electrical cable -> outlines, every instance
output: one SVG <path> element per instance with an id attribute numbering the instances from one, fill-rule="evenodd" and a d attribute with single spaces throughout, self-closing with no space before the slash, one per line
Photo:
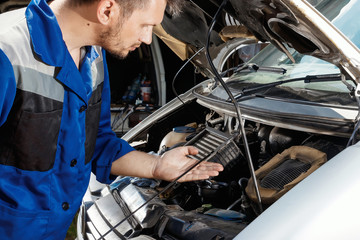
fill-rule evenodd
<path id="1" fill-rule="evenodd" d="M 119 127 L 118 124 L 119 126 L 118 120 L 119 122 L 121 118 L 122 120 L 122 114 L 123 116 L 124 112 L 126 112 L 129 106 L 127 103 L 125 107 L 121 109 L 121 111 L 116 114 L 113 121 L 112 120 L 111 127 L 113 129 L 115 129 Z"/>
<path id="2" fill-rule="evenodd" d="M 174 76 L 172 80 L 172 90 L 177 99 L 184 105 L 185 105 L 184 101 L 181 99 L 177 92 L 175 88 L 175 81 L 179 74 L 190 61 L 203 50 L 204 50 L 205 47 L 202 47 L 192 55 L 180 68 Z M 192 116 L 196 116 L 195 117 L 197 121 L 201 121 L 196 113 L 194 113 L 192 108 L 189 110 L 193 112 Z"/>
<path id="3" fill-rule="evenodd" d="M 172 90 L 176 97 L 184 104 L 185 104 L 179 96 L 175 88 L 175 81 L 177 77 L 179 74 L 188 63 L 198 54 L 205 48 L 203 47 L 201 48 L 190 57 L 181 67 L 174 76 L 172 80 Z"/>
<path id="4" fill-rule="evenodd" d="M 214 79 L 218 81 L 223 87 L 229 96 L 231 100 L 234 105 L 238 119 L 239 120 L 241 133 L 245 149 L 247 159 L 250 170 L 251 177 L 254 179 L 255 190 L 258 202 L 258 205 L 260 213 L 263 212 L 261 198 L 256 178 L 255 172 L 252 161 L 248 143 L 244 126 L 244 122 L 238 105 L 233 95 L 230 90 L 227 86 L 218 72 L 212 61 L 209 50 L 210 42 L 211 32 L 216 22 L 217 17 L 225 6 L 229 0 L 224 0 L 220 6 L 215 14 L 209 27 L 207 35 L 206 52 L 206 56 L 209 63 L 215 76 Z"/>

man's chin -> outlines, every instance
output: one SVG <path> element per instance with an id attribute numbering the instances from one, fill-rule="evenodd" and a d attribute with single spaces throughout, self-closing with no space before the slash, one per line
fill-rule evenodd
<path id="1" fill-rule="evenodd" d="M 129 51 L 115 51 L 107 49 L 104 49 L 109 53 L 111 53 L 109 54 L 119 59 L 124 59 L 129 55 Z"/>

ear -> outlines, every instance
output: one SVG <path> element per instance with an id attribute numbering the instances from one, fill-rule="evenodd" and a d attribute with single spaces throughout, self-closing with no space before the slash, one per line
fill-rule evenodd
<path id="1" fill-rule="evenodd" d="M 100 0 L 97 7 L 97 17 L 99 22 L 104 25 L 107 25 L 113 21 L 113 19 L 117 19 L 119 14 L 120 14 L 120 10 L 118 4 L 114 1 L 116 0 Z"/>

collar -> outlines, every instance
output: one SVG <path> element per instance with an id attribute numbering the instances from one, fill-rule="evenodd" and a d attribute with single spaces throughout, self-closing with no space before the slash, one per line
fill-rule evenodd
<path id="1" fill-rule="evenodd" d="M 36 53 L 41 60 L 47 64 L 54 66 L 62 66 L 65 60 L 67 52 L 67 48 L 63 39 L 61 31 L 55 16 L 51 9 L 45 0 L 32 0 L 29 4 L 26 10 L 25 14 L 34 52 Z"/>
<path id="2" fill-rule="evenodd" d="M 57 21 L 56 17 L 47 3 L 48 0 L 32 0 L 29 4 L 26 10 L 25 14 L 32 44 L 33 49 L 40 59 L 47 64 L 60 67 L 64 65 L 64 62 L 68 53 L 66 45 L 63 39 L 62 33 Z M 92 63 L 99 55 L 92 46 L 87 46 L 89 47 L 83 48 L 87 50 L 82 56 L 89 55 Z"/>
<path id="3" fill-rule="evenodd" d="M 86 103 L 87 99 L 86 87 L 84 85 L 92 81 L 91 76 L 79 72 L 74 63 L 63 39 L 62 33 L 55 16 L 51 9 L 47 3 L 47 0 L 32 0 L 29 4 L 25 12 L 25 14 L 32 44 L 33 50 L 43 62 L 49 65 L 59 67 L 61 68 L 56 77 L 60 81 L 71 89 Z M 90 61 L 82 61 L 86 64 L 91 64 L 99 55 L 93 47 L 91 46 L 84 48 L 86 49 L 85 58 Z M 67 76 L 72 75 L 71 79 Z"/>

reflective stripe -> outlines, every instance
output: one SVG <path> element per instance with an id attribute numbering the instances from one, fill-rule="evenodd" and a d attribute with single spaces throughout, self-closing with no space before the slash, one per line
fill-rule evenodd
<path id="1" fill-rule="evenodd" d="M 63 85 L 58 81 L 54 81 L 55 71 L 55 67 L 39 62 L 31 47 L 30 35 L 29 34 L 25 18 L 23 14 L 24 10 L 21 10 L 14 21 L 19 23 L 18 24 L 7 29 L 6 33 L 0 31 L 0 47 L 12 63 L 18 88 L 22 90 L 32 92 L 51 99 L 63 102 L 64 94 Z M 99 56 L 93 62 L 91 67 L 92 83 L 92 91 L 96 90 L 99 84 L 101 84 L 104 80 L 103 56 L 102 54 L 101 47 L 97 46 L 93 46 L 94 50 Z"/>
<path id="2" fill-rule="evenodd" d="M 103 64 L 104 64 L 102 60 L 102 56 L 100 56 L 93 62 L 91 68 L 93 83 L 92 88 L 94 92 L 97 88 L 99 84 L 103 83 L 104 79 L 104 69 Z M 98 60 L 99 58 L 99 62 Z"/>
<path id="3" fill-rule="evenodd" d="M 12 65 L 16 65 L 34 69 L 45 74 L 53 75 L 54 71 L 54 67 L 49 65 L 43 64 L 36 59 L 31 47 L 30 35 L 29 34 L 25 17 L 23 15 L 18 21 L 17 25 L 10 28 L 3 26 L 8 31 L 0 33 L 1 42 L 0 43 L 0 47 L 7 56 L 12 64 Z"/>
<path id="4" fill-rule="evenodd" d="M 63 102 L 64 96 L 64 89 L 62 84 L 54 80 L 54 77 L 51 75 L 49 75 L 39 72 L 36 70 L 16 65 L 18 66 L 13 66 L 16 82 L 17 80 L 17 88 L 25 91 L 38 94 L 47 98 Z M 53 67 L 53 74 L 55 70 Z"/>
<path id="5" fill-rule="evenodd" d="M 8 29 L 18 24 L 18 22 L 25 19 L 25 8 L 21 8 L 19 9 L 10 11 L 3 13 L 0 14 L 0 34 L 1 34 L 8 31 Z"/>

